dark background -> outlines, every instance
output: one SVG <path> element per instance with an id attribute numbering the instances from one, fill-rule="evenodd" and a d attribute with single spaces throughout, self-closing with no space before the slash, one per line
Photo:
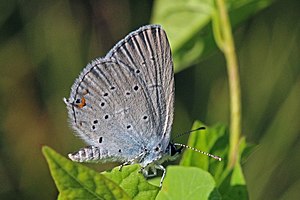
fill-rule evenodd
<path id="1" fill-rule="evenodd" d="M 15 1 L 0 2 L 0 130 L 0 199 L 56 199 L 57 192 L 41 150 L 42 145 L 48 145 L 63 155 L 76 150 L 84 145 L 82 141 L 74 136 L 68 126 L 66 108 L 61 98 L 69 96 L 69 91 L 74 80 L 85 65 L 92 59 L 104 55 L 116 42 L 135 29 L 150 22 L 153 2 L 144 0 L 120 1 L 115 0 L 105 1 Z M 300 156 L 300 122 L 299 118 L 300 106 L 300 6 L 299 0 L 282 0 L 276 2 L 246 21 L 235 30 L 236 47 L 240 65 L 243 107 L 243 133 L 249 142 L 259 145 L 243 166 L 251 199 L 298 199 L 300 195 Z M 207 59 L 176 74 L 176 103 L 173 133 L 180 133 L 189 130 L 194 120 L 199 119 L 210 126 L 219 122 L 229 124 L 228 90 L 225 61 L 221 52 L 213 52 Z M 98 170 L 109 169 L 111 165 L 100 166 L 90 165 Z M 185 136 L 181 142 L 187 141 Z"/>

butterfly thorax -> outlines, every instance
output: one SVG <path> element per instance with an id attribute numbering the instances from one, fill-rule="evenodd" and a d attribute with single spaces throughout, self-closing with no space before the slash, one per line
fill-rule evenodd
<path id="1" fill-rule="evenodd" d="M 153 165 L 159 165 L 168 160 L 172 161 L 176 159 L 181 152 L 182 148 L 176 149 L 176 147 L 170 141 L 167 147 L 168 148 L 162 149 L 159 144 L 150 151 L 147 149 L 144 150 L 144 154 L 141 154 L 140 161 L 139 159 L 139 164 L 143 167 L 145 167 Z"/>

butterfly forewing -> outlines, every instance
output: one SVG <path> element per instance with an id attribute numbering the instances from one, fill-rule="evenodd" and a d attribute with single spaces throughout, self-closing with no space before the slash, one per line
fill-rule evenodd
<path id="1" fill-rule="evenodd" d="M 132 69 L 133 73 L 134 73 L 146 92 L 147 98 L 151 108 L 153 121 L 155 127 L 149 132 L 142 133 L 144 137 L 151 138 L 157 138 L 153 141 L 159 142 L 162 141 L 165 148 L 169 144 L 171 125 L 172 127 L 174 107 L 173 109 L 174 95 L 174 87 L 173 66 L 170 47 L 166 34 L 160 26 L 154 25 L 145 26 L 136 31 L 129 34 L 126 38 L 122 40 L 107 54 L 106 58 L 114 59 L 119 63 L 123 63 Z"/>

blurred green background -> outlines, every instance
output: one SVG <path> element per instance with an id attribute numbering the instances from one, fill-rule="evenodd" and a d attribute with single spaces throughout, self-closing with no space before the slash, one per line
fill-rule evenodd
<path id="1" fill-rule="evenodd" d="M 131 31 L 150 22 L 155 2 L 143 0 L 112 1 L 39 1 L 35 0 L 27 1 L 1 1 L 0 6 L 0 159 L 0 199 L 55 199 L 58 195 L 41 150 L 42 145 L 50 146 L 63 155 L 76 150 L 84 145 L 80 139 L 75 137 L 68 126 L 66 108 L 61 98 L 68 97 L 71 85 L 82 69 L 91 59 L 102 56 L 119 40 Z M 242 90 L 243 110 L 243 133 L 249 142 L 259 145 L 243 166 L 251 199 L 300 199 L 300 117 L 300 2 L 296 0 L 280 0 L 238 25 L 234 31 L 237 53 L 239 58 Z M 203 59 L 175 74 L 176 88 L 176 102 L 173 134 L 189 130 L 194 120 L 199 119 L 209 125 L 221 122 L 229 125 L 229 101 L 225 61 L 223 55 L 217 49 Z M 107 164 L 104 169 L 110 169 Z M 98 170 L 104 168 L 97 166 Z"/>

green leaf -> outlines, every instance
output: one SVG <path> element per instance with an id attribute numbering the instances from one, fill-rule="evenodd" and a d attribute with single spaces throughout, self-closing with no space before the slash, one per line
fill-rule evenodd
<path id="1" fill-rule="evenodd" d="M 224 169 L 224 170 L 220 179 L 219 180 L 219 185 L 220 185 L 219 189 L 222 196 L 224 200 L 237 199 L 248 199 L 248 193 L 245 179 L 240 162 L 241 159 L 246 159 L 246 158 L 253 147 L 247 145 L 245 138 L 244 137 L 240 139 L 239 151 L 238 160 L 236 164 L 232 170 L 228 172 L 228 169 Z M 223 177 L 227 177 L 225 178 L 223 180 Z M 247 153 L 243 152 L 247 151 Z"/>
<path id="2" fill-rule="evenodd" d="M 123 172 L 121 173 L 120 174 L 119 167 L 114 168 L 111 172 L 107 172 L 101 173 L 112 180 L 116 183 L 127 192 L 132 199 L 137 200 L 150 199 L 148 200 L 155 199 L 159 191 L 159 187 L 153 185 L 149 183 L 148 182 L 141 173 L 139 173 L 140 169 L 140 166 L 136 164 L 137 165 L 124 166 L 121 171 Z"/>
<path id="3" fill-rule="evenodd" d="M 222 195 L 223 199 L 227 200 L 234 199 L 244 199 L 242 200 L 248 199 L 248 193 L 244 176 L 241 166 L 238 162 L 229 175 L 225 181 L 224 181 L 220 187 L 220 192 Z"/>
<path id="4" fill-rule="evenodd" d="M 111 180 L 103 175 L 92 170 L 82 165 L 73 162 L 65 158 L 57 153 L 49 147 L 43 147 L 42 151 L 48 163 L 50 170 L 52 176 L 55 182 L 60 193 L 57 199 L 125 199 L 123 200 L 131 199 L 127 193 L 119 186 Z"/>
<path id="5" fill-rule="evenodd" d="M 195 200 L 193 199 L 202 200 L 213 199 L 217 200 L 221 198 L 215 186 L 216 186 L 215 182 L 212 176 L 207 172 L 199 168 L 192 167 L 174 166 L 168 166 L 167 169 L 167 173 L 164 181 L 163 186 L 157 197 L 157 200 L 167 200 L 165 199 L 180 200 L 184 199 L 187 200 Z"/>
<path id="6" fill-rule="evenodd" d="M 192 166 L 199 167 L 205 170 L 207 170 L 214 174 L 221 175 L 225 166 L 226 162 L 224 160 L 226 154 L 227 156 L 228 148 L 228 134 L 225 125 L 217 125 L 212 127 L 206 127 L 206 130 L 201 130 L 191 133 L 187 145 L 203 151 L 220 157 L 223 159 L 221 162 L 198 152 L 187 149 L 185 151 L 180 162 L 180 165 L 187 166 Z M 199 121 L 195 121 L 193 125 L 192 130 L 200 127 L 205 125 Z"/>
<path id="7" fill-rule="evenodd" d="M 186 67 L 193 62 L 201 55 L 206 51 L 205 35 L 199 34 L 199 30 L 203 30 L 210 22 L 212 14 L 214 9 L 212 0 L 206 0 L 202 1 L 198 0 L 194 1 L 177 0 L 156 0 L 154 6 L 151 23 L 160 24 L 163 26 L 167 33 L 170 43 L 172 49 L 173 59 L 175 65 L 175 71 L 179 71 Z M 213 41 L 213 37 L 211 37 L 210 41 Z"/>
<path id="8" fill-rule="evenodd" d="M 240 163 L 242 159 L 244 161 L 253 149 L 253 146 L 247 145 L 245 138 L 241 139 L 239 147 L 238 161 L 236 166 L 230 171 L 227 167 L 227 160 L 229 140 L 229 133 L 226 126 L 220 124 L 209 127 L 198 121 L 195 121 L 193 125 L 192 129 L 195 129 L 205 125 L 206 130 L 197 131 L 192 133 L 191 134 L 188 141 L 188 146 L 190 146 L 221 157 L 223 160 L 220 162 L 194 151 L 187 149 L 184 153 L 182 158 L 180 164 L 184 166 L 193 166 L 201 168 L 210 172 L 213 176 L 219 189 L 219 191 L 223 198 L 228 199 L 248 199 L 248 194 L 245 180 Z"/>
<path id="9" fill-rule="evenodd" d="M 192 0 L 188 1 L 184 0 L 156 0 L 154 6 L 151 23 L 161 24 L 166 31 L 172 48 L 175 71 L 177 72 L 193 64 L 198 62 L 200 58 L 207 56 L 211 52 L 216 50 L 211 23 L 214 16 L 214 0 Z M 232 26 L 235 27 L 262 9 L 265 8 L 271 4 L 274 0 L 231 0 L 227 2 L 229 12 Z"/>
<path id="10" fill-rule="evenodd" d="M 139 165 L 134 165 L 124 166 L 120 172 L 119 167 L 114 168 L 111 172 L 104 172 L 101 174 L 90 169 L 80 164 L 71 161 L 63 157 L 48 147 L 44 147 L 43 152 L 48 162 L 51 173 L 60 192 L 58 199 L 91 199 L 89 198 L 98 199 L 132 199 L 136 200 L 143 199 L 155 199 L 159 190 L 159 188 L 149 183 L 139 171 L 140 169 Z"/>
<path id="11" fill-rule="evenodd" d="M 241 165 L 239 163 L 237 164 L 236 165 L 233 170 L 231 181 L 231 185 L 245 185 L 246 181 L 245 183 L 245 179 L 242 171 Z"/>

